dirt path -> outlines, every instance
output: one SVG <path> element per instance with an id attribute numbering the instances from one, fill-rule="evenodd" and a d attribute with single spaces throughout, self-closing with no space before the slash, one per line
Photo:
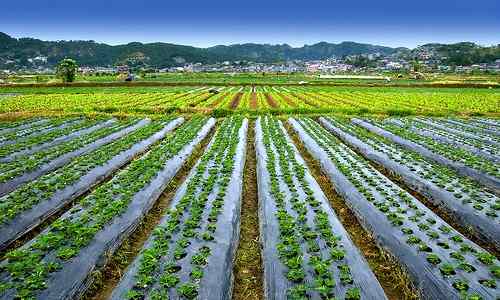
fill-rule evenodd
<path id="1" fill-rule="evenodd" d="M 229 106 L 229 108 L 234 110 L 235 109 L 238 107 L 240 102 L 243 95 L 243 92 L 238 92 L 233 98 Z"/>
<path id="2" fill-rule="evenodd" d="M 272 97 L 269 93 L 265 93 L 265 96 L 268 104 L 273 108 L 277 108 L 280 106 L 277 103 Z"/>
<path id="3" fill-rule="evenodd" d="M 257 94 L 254 92 L 252 92 L 250 102 L 250 108 L 253 110 L 259 109 L 258 108 Z"/>
<path id="4" fill-rule="evenodd" d="M 263 299 L 263 270 L 261 258 L 261 247 L 259 239 L 258 201 L 257 192 L 256 163 L 256 155 L 254 145 L 254 122 L 250 122 L 249 126 L 247 143 L 246 162 L 243 182 L 244 182 L 241 212 L 240 240 L 236 254 L 235 263 L 233 271 L 234 275 L 234 280 L 233 299 L 238 300 L 252 300 Z"/>

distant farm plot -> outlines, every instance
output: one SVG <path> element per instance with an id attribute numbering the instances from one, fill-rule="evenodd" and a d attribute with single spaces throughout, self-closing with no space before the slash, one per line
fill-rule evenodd
<path id="1" fill-rule="evenodd" d="M 92 113 L 151 114 L 177 112 L 182 113 L 205 113 L 214 111 L 239 112 L 257 114 L 270 112 L 274 114 L 305 113 L 377 114 L 402 115 L 498 115 L 500 108 L 500 92 L 495 89 L 420 88 L 386 88 L 317 87 L 251 86 L 220 86 L 216 87 L 204 86 L 205 87 L 139 88 L 67 88 L 70 89 L 41 88 L 34 93 L 34 89 L 18 90 L 21 94 L 2 99 L 0 103 L 0 113 Z"/>

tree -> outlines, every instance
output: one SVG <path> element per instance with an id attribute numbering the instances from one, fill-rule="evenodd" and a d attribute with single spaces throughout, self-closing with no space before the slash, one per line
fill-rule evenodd
<path id="1" fill-rule="evenodd" d="M 412 64 L 412 68 L 414 72 L 419 72 L 421 68 L 421 65 L 419 61 L 415 59 L 416 60 L 413 60 L 411 64 Z"/>
<path id="2" fill-rule="evenodd" d="M 73 82 L 76 76 L 76 72 L 78 67 L 76 62 L 75 60 L 66 58 L 60 61 L 56 68 L 56 72 L 57 76 L 63 80 L 63 82 Z"/>

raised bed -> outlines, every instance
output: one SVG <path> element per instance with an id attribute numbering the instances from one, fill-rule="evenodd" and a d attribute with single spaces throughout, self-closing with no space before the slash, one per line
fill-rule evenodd
<path id="1" fill-rule="evenodd" d="M 437 128 L 428 123 L 428 119 L 411 119 L 393 119 L 391 122 L 400 126 L 407 128 L 420 135 L 432 138 L 438 142 L 450 144 L 455 147 L 458 147 L 477 155 L 481 156 L 494 162 L 500 162 L 500 149 L 498 146 L 483 142 L 482 140 L 469 137 L 459 134 L 454 134 L 448 131 Z"/>
<path id="2" fill-rule="evenodd" d="M 8 162 L 13 160 L 20 156 L 26 155 L 30 155 L 37 152 L 51 147 L 72 139 L 82 135 L 84 135 L 99 129 L 112 124 L 116 120 L 104 120 L 87 120 L 84 122 L 78 123 L 73 126 L 66 126 L 66 127 L 51 131 L 46 134 L 37 136 L 19 143 L 17 143 L 4 147 L 0 151 L 0 162 Z"/>
<path id="3" fill-rule="evenodd" d="M 118 169 L 138 155 L 146 151 L 149 147 L 163 138 L 176 127 L 184 121 L 181 117 L 166 124 L 160 121 L 154 122 L 141 128 L 124 138 L 104 146 L 95 151 L 79 157 L 67 165 L 53 172 L 49 173 L 5 196 L 0 199 L 0 251 L 7 247 L 18 238 L 38 225 L 58 211 L 67 204 L 82 195 L 94 186 L 98 184 Z"/>
<path id="4" fill-rule="evenodd" d="M 101 185 L 88 195 L 34 239 L 20 248 L 7 253 L 6 258 L 0 265 L 0 299 L 11 299 L 15 297 L 43 299 L 75 299 L 80 297 L 94 281 L 92 273 L 104 265 L 111 255 L 134 230 L 157 200 L 169 182 L 192 152 L 195 146 L 200 143 L 214 125 L 216 120 L 195 117 L 154 147 L 142 157 L 134 161 L 114 176 L 112 180 Z"/>
<path id="5" fill-rule="evenodd" d="M 318 161 L 337 191 L 345 200 L 365 228 L 372 233 L 379 245 L 388 251 L 405 266 L 419 291 L 423 299 L 496 299 L 500 296 L 499 281 L 499 263 L 496 258 L 460 234 L 420 202 L 387 178 L 320 125 L 309 118 L 301 118 L 300 123 L 291 118 L 290 123 L 301 139 L 307 149 Z"/>
<path id="6" fill-rule="evenodd" d="M 483 143 L 495 146 L 498 146 L 500 141 L 494 137 L 486 135 L 479 130 L 479 128 L 473 128 L 461 126 L 458 124 L 448 122 L 448 119 L 426 119 L 421 121 L 422 122 L 437 129 L 442 130 L 443 132 L 457 135 L 474 140 L 479 141 Z"/>
<path id="7" fill-rule="evenodd" d="M 22 120 L 12 122 L 10 121 L 2 121 L 1 124 L 0 129 L 0 133 L 1 135 L 14 131 L 20 130 L 43 123 L 48 121 L 48 119 L 34 118 L 30 118 Z"/>
<path id="8" fill-rule="evenodd" d="M 480 158 L 476 156 L 470 157 L 471 155 L 453 148 L 438 143 L 422 136 L 415 134 L 396 126 L 384 125 L 379 122 L 377 126 L 363 120 L 353 118 L 352 122 L 372 132 L 382 136 L 410 150 L 416 151 L 425 157 L 452 168 L 462 175 L 468 176 L 489 188 L 500 196 L 500 180 L 497 176 L 500 167 L 491 162 Z M 483 170 L 482 167 L 487 168 L 487 170 Z M 403 135 L 400 138 L 399 134 Z"/>
<path id="9" fill-rule="evenodd" d="M 47 122 L 41 123 L 37 123 L 33 126 L 18 130 L 17 130 L 0 135 L 0 146 L 4 146 L 14 144 L 20 140 L 31 138 L 47 133 L 56 129 L 61 128 L 75 124 L 83 120 L 80 118 L 63 118 L 61 117 L 59 118 L 48 119 Z"/>
<path id="10" fill-rule="evenodd" d="M 460 130 L 464 130 L 481 135 L 488 137 L 494 140 L 498 143 L 500 143 L 500 133 L 497 129 L 493 129 L 487 128 L 483 126 L 479 126 L 472 124 L 467 124 L 464 120 L 452 119 L 447 119 L 446 121 L 446 125 L 453 128 Z"/>
<path id="11" fill-rule="evenodd" d="M 257 180 L 258 185 L 260 230 L 263 247 L 262 256 L 264 268 L 264 292 L 266 299 L 318 299 L 328 297 L 338 299 L 386 299 L 384 292 L 365 259 L 354 245 L 329 204 L 327 199 L 305 165 L 303 160 L 281 124 L 276 118 L 265 117 L 258 119 L 256 124 Z"/>
<path id="12" fill-rule="evenodd" d="M 145 244 L 139 256 L 135 259 L 114 291 L 110 299 L 170 298 L 231 299 L 232 291 L 232 273 L 234 257 L 239 238 L 240 213 L 242 192 L 242 181 L 245 163 L 246 137 L 248 122 L 240 117 L 232 117 L 224 120 L 205 152 L 176 193 L 168 211 Z"/>
<path id="13" fill-rule="evenodd" d="M 452 170 L 425 158 L 415 152 L 406 149 L 364 129 L 350 124 L 346 121 L 322 117 L 319 122 L 344 142 L 354 148 L 367 158 L 377 163 L 396 175 L 407 185 L 424 196 L 436 205 L 449 212 L 452 217 L 466 228 L 470 229 L 470 232 L 485 243 L 492 244 L 500 251 L 500 228 L 499 224 L 500 198 L 489 192 L 478 184 L 467 178 L 461 176 Z"/>
<path id="14" fill-rule="evenodd" d="M 19 158 L 14 161 L 0 165 L 0 168 L 3 173 L 0 177 L 0 196 L 7 194 L 25 183 L 33 180 L 68 163 L 74 158 L 97 149 L 102 146 L 121 138 L 138 129 L 150 123 L 150 119 L 145 119 L 138 121 L 128 121 L 124 123 L 120 123 L 115 126 L 107 127 L 91 133 L 86 136 L 71 141 L 66 144 L 62 144 L 58 147 L 39 152 L 35 155 L 25 157 L 25 159 Z"/>
<path id="15" fill-rule="evenodd" d="M 476 118 L 477 119 L 473 119 L 473 123 L 478 124 L 482 124 L 488 126 L 488 128 L 492 129 L 493 130 L 499 130 L 500 128 L 500 123 L 499 121 L 494 119 Z"/>

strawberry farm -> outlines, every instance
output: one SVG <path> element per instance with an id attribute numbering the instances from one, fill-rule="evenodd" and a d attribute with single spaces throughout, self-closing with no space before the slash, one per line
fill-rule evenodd
<path id="1" fill-rule="evenodd" d="M 0 299 L 392 299 L 500 299 L 500 94 L 497 89 L 400 87 L 374 87 L 291 85 L 214 85 L 193 86 L 41 87 L 0 88 L 9 97 L 0 97 Z"/>

